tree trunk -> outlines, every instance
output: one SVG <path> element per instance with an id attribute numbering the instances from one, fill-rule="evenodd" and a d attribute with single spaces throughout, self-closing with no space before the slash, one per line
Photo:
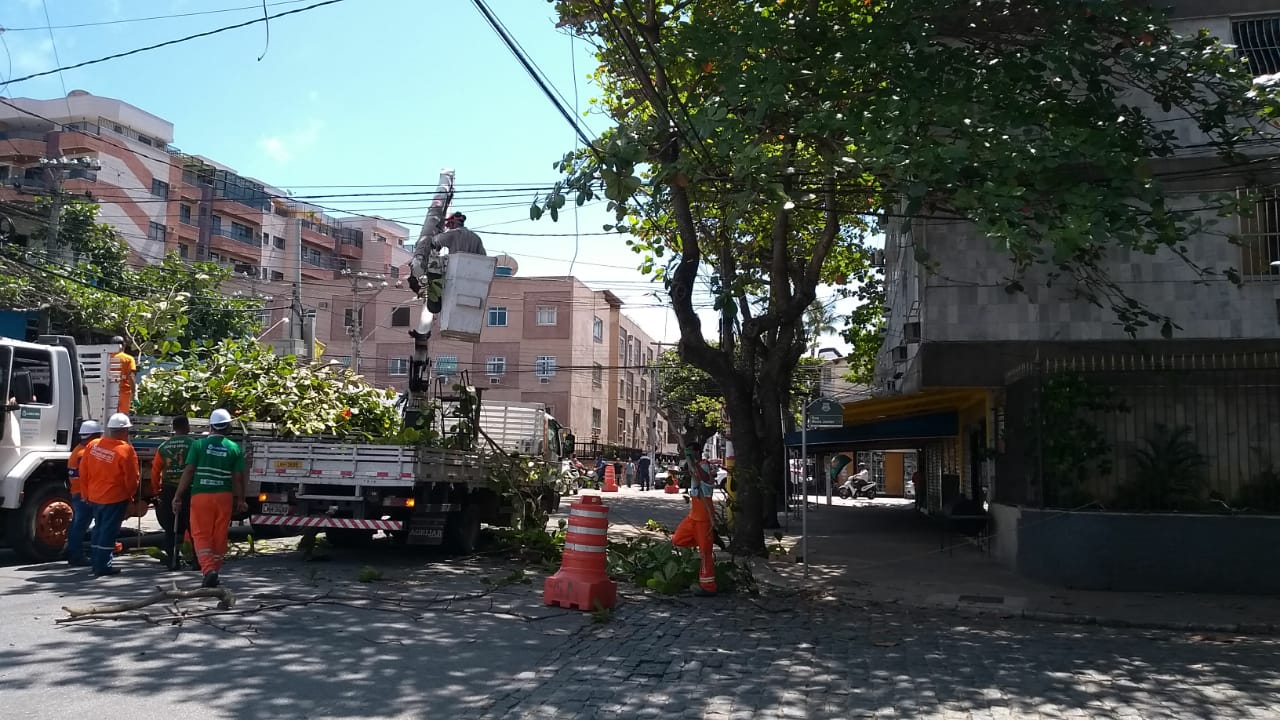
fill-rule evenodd
<path id="1" fill-rule="evenodd" d="M 765 555 L 763 525 L 767 479 L 764 446 L 755 398 L 746 393 L 728 393 L 725 398 L 726 409 L 731 422 L 735 450 L 734 483 L 736 502 L 731 550 L 737 555 Z"/>

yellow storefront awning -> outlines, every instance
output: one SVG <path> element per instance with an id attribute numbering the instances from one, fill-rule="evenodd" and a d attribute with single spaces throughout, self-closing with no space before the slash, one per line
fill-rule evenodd
<path id="1" fill-rule="evenodd" d="M 932 388 L 908 395 L 879 397 L 843 405 L 843 421 L 846 426 L 894 418 L 900 418 L 946 411 L 961 411 L 988 401 L 989 391 L 984 388 L 967 387 L 963 388 Z"/>

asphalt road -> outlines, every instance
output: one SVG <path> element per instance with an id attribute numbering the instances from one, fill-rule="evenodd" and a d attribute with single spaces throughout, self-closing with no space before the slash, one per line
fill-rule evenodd
<path id="1" fill-rule="evenodd" d="M 328 560 L 305 562 L 293 548 L 297 540 L 280 540 L 260 548 L 263 553 L 230 561 L 223 577 L 239 601 L 233 612 L 216 613 L 210 600 L 183 602 L 190 617 L 175 625 L 170 605 L 156 604 L 117 620 L 58 624 L 64 606 L 85 607 L 145 597 L 159 587 L 198 585 L 196 573 L 166 573 L 149 557 L 125 557 L 121 576 L 99 580 L 61 564 L 0 567 L 0 716 L 7 718 L 87 717 L 173 720 L 333 718 L 824 718 L 879 716 L 925 718 L 1123 717 L 1280 718 L 1280 644 L 1271 639 L 1070 627 L 813 598 L 777 590 L 761 598 L 652 598 L 626 587 L 620 606 L 606 619 L 542 605 L 541 575 L 495 559 L 456 560 L 428 552 L 382 548 L 329 551 Z M 620 521 L 680 510 L 679 499 L 625 494 L 609 499 Z"/>

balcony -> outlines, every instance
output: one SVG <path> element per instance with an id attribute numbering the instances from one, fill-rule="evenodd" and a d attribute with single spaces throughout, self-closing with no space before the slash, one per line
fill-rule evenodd
<path id="1" fill-rule="evenodd" d="M 228 255 L 232 256 L 237 260 L 244 260 L 257 264 L 261 259 L 260 249 L 256 245 L 249 245 L 220 234 L 213 234 L 210 240 L 210 250 L 224 256 Z"/>
<path id="2" fill-rule="evenodd" d="M 362 259 L 363 256 L 361 247 L 341 240 L 338 245 L 339 254 L 344 258 L 355 259 Z"/>
<path id="3" fill-rule="evenodd" d="M 246 245 L 251 246 L 256 254 L 260 244 L 255 233 L 252 230 L 247 233 L 235 230 L 234 227 L 223 225 L 213 229 L 213 235 L 224 237 Z"/>
<path id="4" fill-rule="evenodd" d="M 0 131 L 0 157 L 12 162 L 33 162 L 45 156 L 48 150 L 44 132 L 20 130 L 10 130 L 8 131 Z"/>

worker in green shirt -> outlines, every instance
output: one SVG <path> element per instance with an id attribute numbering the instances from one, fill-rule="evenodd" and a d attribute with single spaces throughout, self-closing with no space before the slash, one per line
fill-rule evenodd
<path id="1" fill-rule="evenodd" d="M 233 420 L 226 409 L 215 409 L 210 417 L 210 435 L 192 442 L 187 454 L 186 463 L 172 506 L 175 514 L 181 512 L 184 494 L 190 492 L 190 531 L 203 578 L 202 587 L 217 587 L 228 543 L 229 524 L 234 510 L 246 513 L 245 486 L 245 456 L 239 445 L 225 437 Z"/>
<path id="2" fill-rule="evenodd" d="M 152 495 L 160 494 L 155 506 L 158 518 L 165 529 L 163 550 L 166 554 L 166 561 L 170 569 L 177 570 L 181 565 L 180 549 L 189 528 L 189 516 L 187 512 L 174 512 L 173 501 L 186 465 L 187 453 L 194 438 L 190 434 L 190 424 L 187 416 L 176 416 L 172 422 L 174 435 L 159 446 L 152 462 Z M 184 505 L 184 510 L 189 509 L 189 505 Z"/>

